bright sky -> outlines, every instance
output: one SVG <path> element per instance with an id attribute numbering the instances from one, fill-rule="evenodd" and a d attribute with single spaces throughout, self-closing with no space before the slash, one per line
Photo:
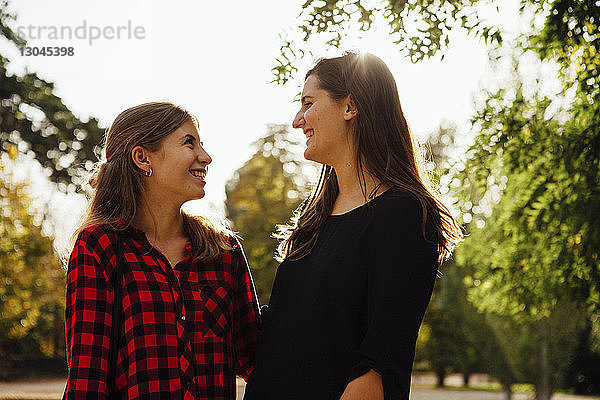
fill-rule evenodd
<path id="1" fill-rule="evenodd" d="M 49 30 L 41 31 L 46 40 L 29 39 L 28 46 L 73 46 L 75 55 L 70 57 L 25 57 L 4 42 L 0 42 L 0 49 L 11 61 L 8 72 L 21 73 L 27 68 L 55 84 L 57 94 L 79 117 L 95 116 L 105 128 L 125 108 L 151 100 L 170 100 L 185 107 L 199 118 L 200 134 L 213 160 L 207 177 L 206 196 L 198 207 L 222 210 L 225 183 L 252 154 L 251 143 L 265 133 L 267 123 L 290 123 L 299 105 L 292 100 L 301 89 L 301 80 L 282 88 L 270 83 L 273 60 L 278 54 L 280 32 L 297 24 L 296 18 L 304 0 L 278 0 L 218 2 L 172 0 L 168 2 L 153 0 L 37 0 L 13 1 L 11 6 L 19 16 L 13 27 L 33 28 L 33 37 L 37 37 L 38 26 L 68 26 L 74 30 L 86 23 L 87 39 L 49 39 Z M 463 125 L 473 113 L 473 100 L 488 65 L 486 48 L 480 42 L 462 35 L 456 35 L 443 61 L 435 60 L 414 65 L 400 55 L 385 34 L 385 27 L 380 27 L 361 40 L 352 41 L 351 48 L 377 54 L 387 63 L 396 78 L 404 111 L 413 131 L 421 137 L 436 128 L 443 119 Z M 56 216 L 68 226 L 82 207 L 83 202 L 54 195 L 51 207 Z M 99 38 L 90 44 L 90 27 L 112 27 L 111 33 L 128 24 L 138 28 L 138 39 L 122 30 L 120 39 Z M 518 0 L 504 1 L 497 19 L 508 27 L 516 12 Z"/>

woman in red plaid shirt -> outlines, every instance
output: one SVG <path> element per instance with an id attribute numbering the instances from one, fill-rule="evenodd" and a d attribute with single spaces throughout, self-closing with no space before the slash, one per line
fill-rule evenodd
<path id="1" fill-rule="evenodd" d="M 259 307 L 247 263 L 239 243 L 229 232 L 203 217 L 189 215 L 180 208 L 186 201 L 203 198 L 207 167 L 211 159 L 202 146 L 194 118 L 184 110 L 170 103 L 147 103 L 126 110 L 117 117 L 106 136 L 106 161 L 101 163 L 90 181 L 94 191 L 88 212 L 80 229 L 68 266 L 66 309 L 67 355 L 69 371 L 64 399 L 142 398 L 147 399 L 235 399 L 236 375 L 246 378 L 252 371 L 260 324 Z M 111 341 L 115 288 L 119 285 L 122 293 L 117 302 L 122 317 L 116 341 Z M 123 260 L 121 275 L 115 272 L 119 259 Z M 116 351 L 116 363 L 111 365 L 111 351 Z"/>

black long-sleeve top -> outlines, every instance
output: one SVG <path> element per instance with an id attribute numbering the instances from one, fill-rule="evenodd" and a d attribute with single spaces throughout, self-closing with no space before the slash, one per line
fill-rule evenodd
<path id="1" fill-rule="evenodd" d="M 426 242 L 422 233 L 422 208 L 415 196 L 391 188 L 366 204 L 344 214 L 329 216 L 319 235 L 317 244 L 308 255 L 298 261 L 284 261 L 278 268 L 269 306 L 264 319 L 263 334 L 257 353 L 255 370 L 249 379 L 244 400 L 338 400 L 349 382 L 372 369 L 382 376 L 385 400 L 409 399 L 410 379 L 418 330 L 430 299 L 436 277 L 438 253 L 434 244 Z"/>

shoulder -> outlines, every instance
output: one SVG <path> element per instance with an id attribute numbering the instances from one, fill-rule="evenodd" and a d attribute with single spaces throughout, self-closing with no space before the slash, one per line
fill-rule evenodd
<path id="1" fill-rule="evenodd" d="M 405 206 L 411 208 L 420 207 L 420 202 L 416 195 L 410 192 L 397 188 L 389 188 L 386 192 L 382 193 L 378 199 L 380 199 L 379 203 L 380 203 L 389 207 L 400 206 Z"/>
<path id="2" fill-rule="evenodd" d="M 218 247 L 220 248 L 217 258 L 219 261 L 224 262 L 230 264 L 235 264 L 237 259 L 243 254 L 242 247 L 240 243 L 240 239 L 234 234 L 224 234 L 219 239 L 222 244 Z"/>
<path id="3" fill-rule="evenodd" d="M 232 264 L 236 265 L 242 272 L 246 271 L 249 267 L 248 266 L 248 262 L 241 243 L 241 238 L 234 234 L 228 236 L 231 247 L 230 253 L 231 253 Z"/>
<path id="4" fill-rule="evenodd" d="M 234 234 L 229 234 L 225 235 L 225 237 L 226 242 L 231 246 L 233 252 L 234 251 L 239 251 L 241 248 L 240 238 L 236 235 Z"/>
<path id="5" fill-rule="evenodd" d="M 408 242 L 415 244 L 420 243 L 430 243 L 434 233 L 432 226 L 432 222 L 436 216 L 432 214 L 415 194 L 402 190 L 392 188 L 380 196 L 373 205 L 372 209 L 371 218 L 369 219 L 368 234 L 370 238 L 375 241 L 386 241 L 384 240 Z"/>
<path id="6" fill-rule="evenodd" d="M 241 238 L 239 237 L 235 234 L 229 234 L 227 237 L 227 242 L 231 246 L 231 250 L 230 251 L 235 261 L 236 260 L 245 260 L 245 256 L 241 242 Z"/>
<path id="7" fill-rule="evenodd" d="M 390 225 L 391 224 L 400 224 L 406 227 L 413 227 L 422 221 L 423 213 L 423 207 L 417 196 L 409 192 L 399 189 L 391 188 L 376 198 L 372 208 L 373 210 L 373 222 L 376 224 Z"/>
<path id="8" fill-rule="evenodd" d="M 112 246 L 117 239 L 118 233 L 108 225 L 104 224 L 100 225 L 92 225 L 81 230 L 78 235 L 75 246 L 81 246 L 98 251 L 103 251 Z"/>
<path id="9" fill-rule="evenodd" d="M 101 225 L 92 225 L 81 230 L 78 235 L 70 259 L 70 269 L 77 266 L 84 265 L 89 265 L 93 264 L 105 268 L 114 264 L 116 252 L 116 244 L 120 237 L 118 232 L 113 229 L 110 225 L 103 224 Z"/>
<path id="10" fill-rule="evenodd" d="M 398 189 L 389 189 L 373 207 L 373 213 L 367 233 L 367 244 L 370 249 L 381 256 L 387 254 L 397 254 L 398 250 L 403 252 L 404 257 L 425 257 L 432 262 L 432 267 L 437 266 L 436 245 L 430 238 L 431 231 L 427 227 L 427 220 L 432 216 L 423 213 L 425 209 L 418 197 L 414 194 Z"/>

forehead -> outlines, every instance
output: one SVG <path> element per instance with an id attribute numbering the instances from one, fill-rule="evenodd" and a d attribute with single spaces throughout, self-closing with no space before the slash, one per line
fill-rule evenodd
<path id="1" fill-rule="evenodd" d="M 302 96 L 313 96 L 324 89 L 321 89 L 319 80 L 318 79 L 315 75 L 310 75 L 306 80 L 303 87 Z"/>
<path id="2" fill-rule="evenodd" d="M 195 125 L 192 121 L 187 121 L 183 124 L 173 132 L 174 133 L 169 136 L 178 138 L 183 137 L 189 135 L 196 136 L 194 137 L 199 137 L 199 134 L 197 129 Z"/>

